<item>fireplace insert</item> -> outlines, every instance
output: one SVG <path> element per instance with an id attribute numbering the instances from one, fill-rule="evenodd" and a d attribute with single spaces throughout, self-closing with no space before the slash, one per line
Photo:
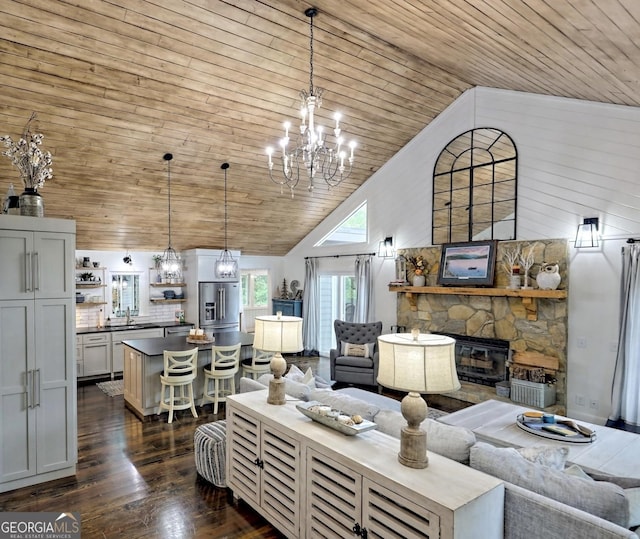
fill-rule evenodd
<path id="1" fill-rule="evenodd" d="M 439 333 L 456 339 L 455 351 L 457 374 L 460 380 L 494 387 L 497 382 L 508 380 L 509 374 L 508 365 L 510 357 L 510 345 L 509 341 L 499 339 L 475 337 L 446 333 Z"/>

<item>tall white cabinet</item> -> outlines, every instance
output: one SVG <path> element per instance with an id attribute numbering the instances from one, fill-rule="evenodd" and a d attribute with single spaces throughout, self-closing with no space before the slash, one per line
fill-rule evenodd
<path id="1" fill-rule="evenodd" d="M 77 458 L 76 389 L 74 348 L 75 344 L 75 306 L 74 293 L 75 221 L 0 214 L 0 492 L 75 474 Z"/>

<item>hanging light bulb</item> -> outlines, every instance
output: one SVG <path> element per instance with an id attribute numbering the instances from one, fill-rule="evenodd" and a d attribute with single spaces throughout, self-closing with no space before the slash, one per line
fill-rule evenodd
<path id="1" fill-rule="evenodd" d="M 161 266 L 165 274 L 165 277 L 171 279 L 180 279 L 181 260 L 171 245 L 171 182 L 170 163 L 173 158 L 172 153 L 165 153 L 163 159 L 167 161 L 168 183 L 168 245 L 163 254 L 161 260 Z"/>
<path id="2" fill-rule="evenodd" d="M 224 237 L 224 250 L 215 264 L 215 273 L 218 278 L 236 278 L 238 273 L 238 266 L 237 262 L 230 253 L 227 248 L 227 170 L 229 167 L 229 163 L 222 163 L 221 168 L 224 172 Z"/>

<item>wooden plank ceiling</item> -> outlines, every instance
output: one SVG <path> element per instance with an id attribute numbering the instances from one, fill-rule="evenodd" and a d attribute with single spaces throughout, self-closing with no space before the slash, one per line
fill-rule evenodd
<path id="1" fill-rule="evenodd" d="M 315 0 L 319 12 L 314 23 L 314 84 L 326 88 L 319 115 L 329 127 L 333 111 L 341 110 L 345 135 L 358 141 L 354 174 L 338 188 L 329 191 L 319 184 L 312 194 L 299 186 L 293 200 L 269 180 L 264 147 L 277 144 L 284 119 L 297 123 L 298 91 L 309 87 L 309 22 L 303 11 L 312 4 L 295 0 L 5 0 L 0 5 L 0 133 L 18 138 L 33 110 L 38 114 L 37 130 L 45 135 L 43 147 L 54 154 L 54 178 L 43 187 L 47 216 L 77 219 L 77 246 L 82 249 L 162 251 L 168 244 L 168 212 L 166 152 L 174 153 L 171 172 L 172 244 L 178 250 L 196 247 L 220 248 L 224 246 L 223 162 L 228 161 L 228 247 L 249 254 L 283 255 L 466 89 L 479 85 L 640 107 L 640 23 L 640 2 L 633 0 L 373 0 Z M 0 195 L 4 195 L 10 182 L 22 186 L 16 170 L 5 156 L 0 159 Z"/>

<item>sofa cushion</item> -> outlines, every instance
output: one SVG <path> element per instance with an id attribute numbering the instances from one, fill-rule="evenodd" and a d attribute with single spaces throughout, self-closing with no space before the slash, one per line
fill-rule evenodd
<path id="1" fill-rule="evenodd" d="M 427 434 L 427 450 L 465 464 L 469 464 L 470 450 L 476 441 L 474 433 L 470 430 L 462 427 L 447 425 L 428 418 L 421 423 L 421 427 Z M 376 416 L 374 420 L 381 432 L 399 438 L 402 428 L 406 425 L 406 421 L 400 412 L 382 409 Z"/>
<path id="2" fill-rule="evenodd" d="M 327 389 L 316 389 L 310 392 L 308 400 L 320 402 L 333 408 L 341 411 L 349 415 L 359 415 L 364 419 L 372 422 L 380 410 L 378 407 L 365 401 L 339 392 Z"/>
<path id="3" fill-rule="evenodd" d="M 528 461 L 513 448 L 497 448 L 479 441 L 471 448 L 470 457 L 471 467 L 560 502 L 577 508 L 625 527 L 629 527 L 629 504 L 622 488 L 609 482 L 593 482 L 569 475 L 557 470 Z"/>
<path id="4" fill-rule="evenodd" d="M 545 444 L 539 444 L 531 446 L 517 449 L 520 455 L 531 462 L 546 466 L 558 470 L 564 470 L 567 458 L 569 452 L 569 448 L 565 446 L 553 446 Z"/>
<path id="5" fill-rule="evenodd" d="M 626 478 L 614 476 L 608 476 L 604 474 L 594 474 L 595 477 L 587 473 L 580 467 L 574 464 L 564 469 L 565 473 L 591 481 L 595 480 L 612 482 L 623 488 L 629 505 L 629 527 L 633 528 L 640 525 L 640 480 L 632 478 Z"/>

